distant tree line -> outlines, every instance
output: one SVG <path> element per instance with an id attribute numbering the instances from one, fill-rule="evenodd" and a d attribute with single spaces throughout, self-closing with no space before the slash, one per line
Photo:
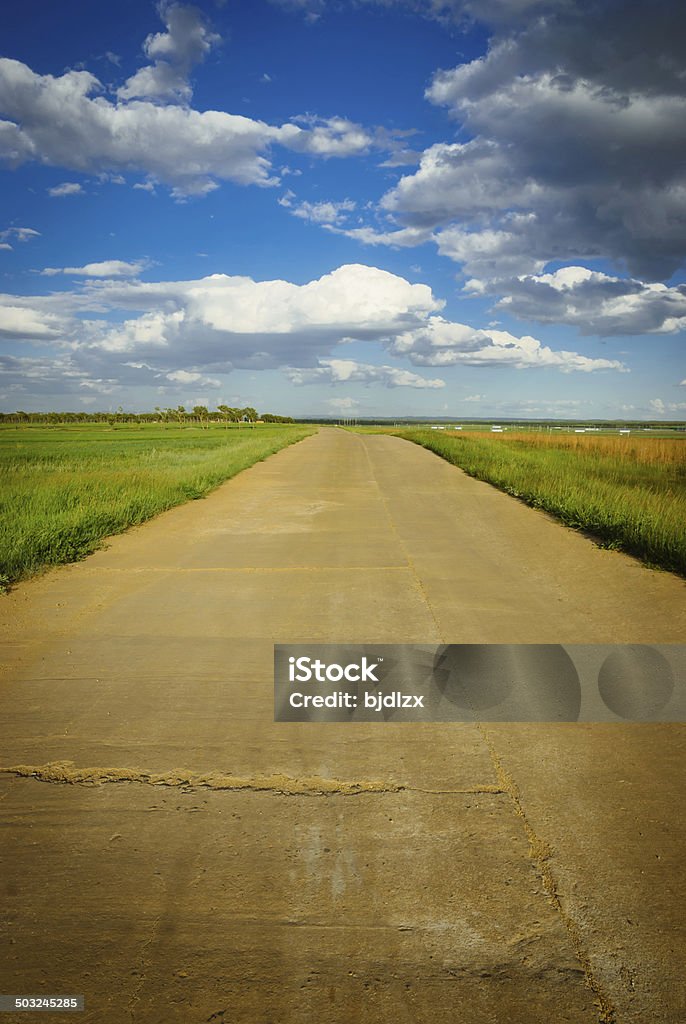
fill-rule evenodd
<path id="1" fill-rule="evenodd" d="M 270 413 L 258 414 L 253 407 L 238 408 L 221 404 L 212 412 L 206 406 L 198 405 L 188 410 L 182 405 L 172 408 L 155 407 L 154 411 L 138 413 L 128 412 L 119 407 L 117 411 L 101 412 L 86 411 L 72 412 L 26 412 L 22 410 L 9 413 L 0 413 L 0 423 L 21 424 L 59 424 L 104 423 L 114 424 L 129 423 L 174 423 L 180 425 L 195 423 L 207 428 L 210 423 L 237 424 L 272 423 L 295 423 L 293 418 Z"/>

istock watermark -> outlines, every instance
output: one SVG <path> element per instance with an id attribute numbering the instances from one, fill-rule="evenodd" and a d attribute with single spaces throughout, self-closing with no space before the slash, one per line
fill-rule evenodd
<path id="1" fill-rule="evenodd" d="M 274 649 L 275 720 L 285 722 L 451 722 L 495 721 L 504 722 L 686 722 L 686 645 L 502 645 L 498 644 L 412 645 L 298 645 L 277 645 Z"/>
<path id="2" fill-rule="evenodd" d="M 353 662 L 343 665 L 334 662 L 330 663 L 304 656 L 297 658 L 292 655 L 289 659 L 289 681 L 306 683 L 314 680 L 318 682 L 340 682 L 344 680 L 348 682 L 368 682 L 379 683 L 375 671 L 379 666 L 378 662 L 370 664 L 364 655 L 360 663 Z"/>

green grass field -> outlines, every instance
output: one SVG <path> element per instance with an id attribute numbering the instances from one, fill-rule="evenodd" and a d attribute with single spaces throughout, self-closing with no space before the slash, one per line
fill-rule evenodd
<path id="1" fill-rule="evenodd" d="M 118 533 L 182 502 L 203 497 L 226 479 L 314 431 L 311 427 L 264 424 L 253 427 L 191 426 L 89 424 L 70 427 L 30 426 L 0 427 L 0 588 L 30 575 L 44 567 L 77 560 L 98 548 L 104 537 Z"/>
<path id="2" fill-rule="evenodd" d="M 587 531 L 604 546 L 619 549 L 638 557 L 650 565 L 686 575 L 686 439 L 633 436 L 602 436 L 513 431 L 497 435 L 427 430 L 393 430 L 398 435 L 423 446 L 477 478 L 487 482 L 537 508 L 552 514 L 571 527 Z"/>

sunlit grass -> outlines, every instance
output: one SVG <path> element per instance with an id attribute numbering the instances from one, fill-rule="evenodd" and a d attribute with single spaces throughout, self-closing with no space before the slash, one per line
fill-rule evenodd
<path id="1" fill-rule="evenodd" d="M 182 502 L 203 497 L 223 481 L 313 432 L 312 427 L 271 425 L 237 428 L 163 427 L 155 424 L 113 427 L 100 425 L 59 428 L 37 426 L 0 428 L 0 586 L 19 580 L 47 566 L 74 561 L 95 550 L 106 536 L 120 532 Z"/>

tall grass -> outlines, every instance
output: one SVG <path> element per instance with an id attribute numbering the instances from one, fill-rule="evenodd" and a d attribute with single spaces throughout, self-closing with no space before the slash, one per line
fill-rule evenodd
<path id="1" fill-rule="evenodd" d="M 686 439 L 603 437 L 512 432 L 496 436 L 474 432 L 462 434 L 424 430 L 393 431 L 429 449 L 475 477 L 561 519 L 568 526 L 590 532 L 603 546 L 620 549 L 656 566 L 686 575 Z"/>
<path id="2" fill-rule="evenodd" d="M 220 483 L 273 453 L 313 432 L 312 427 L 269 425 L 238 429 L 182 427 L 89 425 L 70 429 L 40 426 L 0 428 L 0 585 L 4 586 L 48 566 L 77 560 L 94 551 L 104 537 L 120 532 L 182 502 L 203 497 Z"/>

